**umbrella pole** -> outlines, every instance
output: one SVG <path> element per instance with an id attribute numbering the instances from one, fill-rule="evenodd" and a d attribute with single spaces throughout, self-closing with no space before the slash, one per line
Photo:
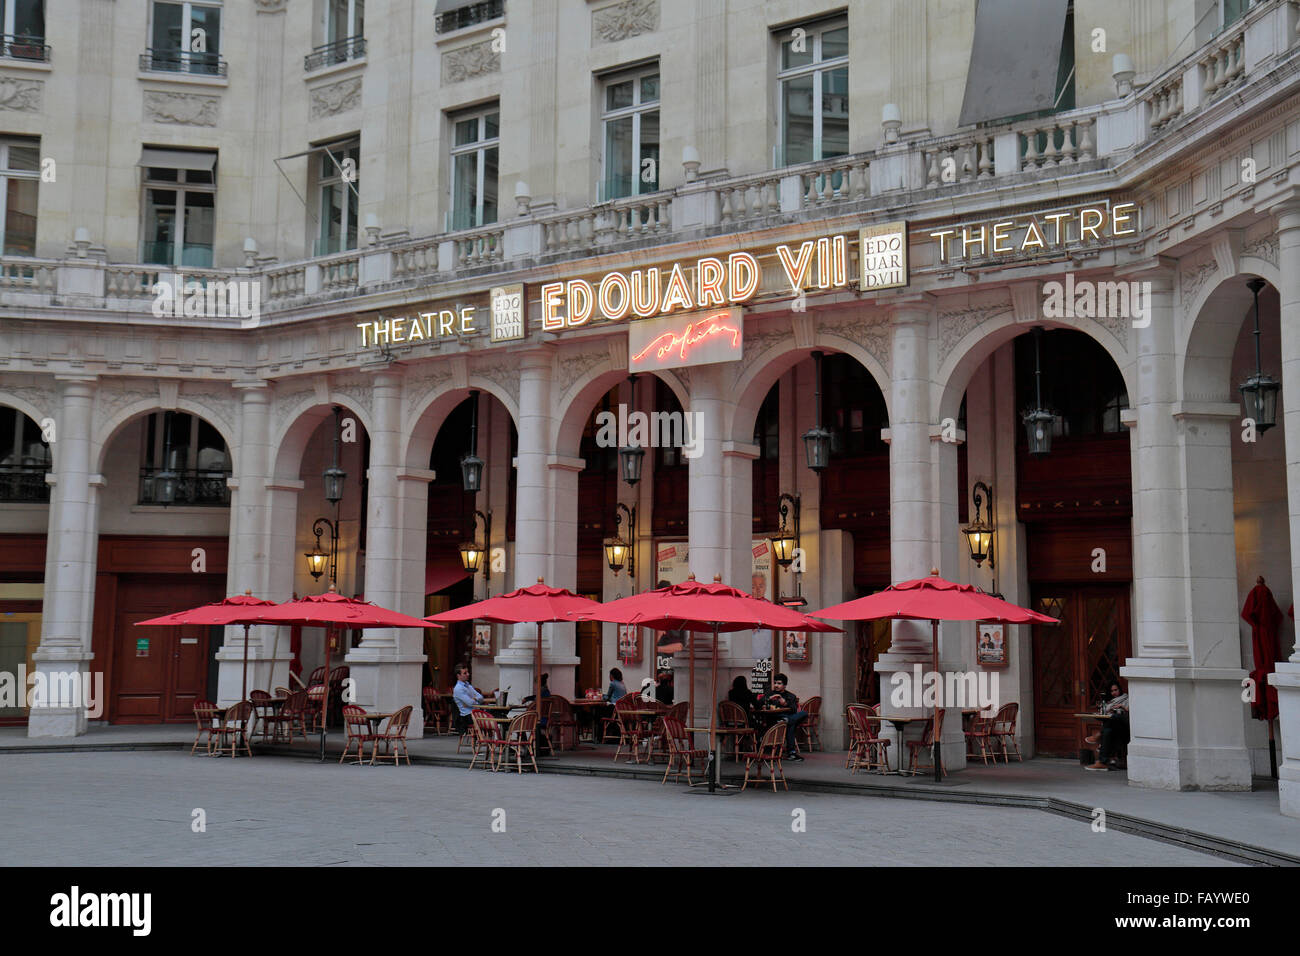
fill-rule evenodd
<path id="1" fill-rule="evenodd" d="M 542 644 L 542 624 L 539 620 L 537 623 L 537 642 L 535 658 L 535 690 L 534 699 L 540 723 L 541 711 L 541 674 L 543 649 Z"/>
<path id="2" fill-rule="evenodd" d="M 247 699 L 247 677 L 248 655 L 248 645 L 249 623 L 243 623 L 244 633 L 243 656 L 242 669 L 241 692 L 241 701 Z"/>
<path id="3" fill-rule="evenodd" d="M 709 760 L 712 765 L 709 780 L 709 791 L 712 793 L 720 782 L 720 761 L 716 759 L 716 707 L 718 652 L 717 648 L 718 636 L 718 629 L 716 623 L 713 632 L 713 640 L 711 674 L 711 691 L 709 699 L 710 707 L 710 731 Z"/>
<path id="4" fill-rule="evenodd" d="M 933 725 L 932 735 L 933 739 L 932 756 L 935 783 L 940 783 L 942 775 L 941 762 L 941 745 L 938 718 L 938 692 L 943 685 L 940 682 L 936 688 L 936 699 L 932 714 Z M 933 672 L 938 682 L 939 668 L 939 621 L 935 618 L 932 622 L 933 633 L 932 648 Z"/>
<path id="5" fill-rule="evenodd" d="M 279 630 L 277 625 L 273 643 L 273 651 L 270 669 L 268 673 L 268 678 L 267 691 L 270 692 L 273 681 L 273 676 L 276 658 L 278 651 L 278 634 Z M 288 685 L 288 680 L 285 684 Z"/>
<path id="6" fill-rule="evenodd" d="M 320 755 L 320 760 L 324 762 L 326 750 L 326 743 L 328 707 L 330 683 L 330 658 L 332 626 L 327 626 L 325 632 L 325 672 L 321 706 Z"/>

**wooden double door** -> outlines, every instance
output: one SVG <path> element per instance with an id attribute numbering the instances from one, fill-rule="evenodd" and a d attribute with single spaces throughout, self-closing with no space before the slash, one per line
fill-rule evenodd
<path id="1" fill-rule="evenodd" d="M 135 627 L 136 622 L 222 599 L 222 581 L 193 581 L 181 576 L 137 575 L 119 575 L 116 597 L 110 718 L 114 723 L 150 723 L 193 722 L 193 703 L 208 696 L 210 667 L 211 628 L 204 626 L 158 627 Z"/>
<path id="2" fill-rule="evenodd" d="M 1129 585 L 1064 585 L 1036 584 L 1032 586 L 1033 609 L 1061 620 L 1061 626 L 1033 626 L 1034 700 L 1036 751 L 1047 756 L 1076 756 L 1083 745 L 1085 726 L 1074 714 L 1087 712 L 1119 676 L 1119 669 L 1131 654 L 1130 591 Z"/>

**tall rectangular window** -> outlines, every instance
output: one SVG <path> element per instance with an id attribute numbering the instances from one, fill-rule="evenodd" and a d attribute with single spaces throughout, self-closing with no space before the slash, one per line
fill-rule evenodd
<path id="1" fill-rule="evenodd" d="M 357 249 L 359 193 L 359 138 L 326 145 L 320 149 L 318 163 L 318 203 L 320 230 L 316 244 L 316 256 Z"/>
<path id="2" fill-rule="evenodd" d="M 365 53 L 364 26 L 364 0 L 316 0 L 319 19 L 316 33 L 318 45 L 305 58 L 304 68 L 308 71 L 362 57 Z"/>
<path id="3" fill-rule="evenodd" d="M 144 167 L 144 238 L 143 259 L 145 263 L 204 268 L 212 267 L 215 223 L 215 153 L 146 149 L 141 162 Z"/>
<path id="4" fill-rule="evenodd" d="M 43 60 L 48 59 L 44 44 L 45 34 L 44 0 L 0 0 L 3 19 L 2 25 L 4 34 L 3 55 L 8 57 Z"/>
<path id="5" fill-rule="evenodd" d="M 221 7 L 218 3 L 172 2 L 156 0 L 152 6 L 152 23 L 150 35 L 149 68 L 153 70 L 212 75 L 220 75 L 220 44 Z"/>
<path id="6" fill-rule="evenodd" d="M 847 154 L 849 150 L 848 75 L 848 34 L 846 22 L 841 19 L 781 31 L 778 82 L 780 144 L 776 166 L 791 165 Z"/>
<path id="7" fill-rule="evenodd" d="M 633 73 L 626 73 L 605 79 L 602 88 L 603 164 L 601 197 L 603 201 L 659 191 L 660 129 L 660 73 L 656 65 Z"/>
<path id="8" fill-rule="evenodd" d="M 3 254 L 33 256 L 35 252 L 38 192 L 40 175 L 39 141 L 32 139 L 0 138 L 0 226 L 3 230 Z"/>
<path id="9" fill-rule="evenodd" d="M 488 108 L 453 116 L 452 177 L 452 230 L 472 228 L 498 222 L 499 107 L 494 105 Z"/>

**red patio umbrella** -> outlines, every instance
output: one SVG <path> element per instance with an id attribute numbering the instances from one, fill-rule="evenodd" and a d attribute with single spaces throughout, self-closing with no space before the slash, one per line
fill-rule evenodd
<path id="1" fill-rule="evenodd" d="M 1250 705 L 1252 718 L 1267 721 L 1270 757 L 1271 774 L 1274 779 L 1278 777 L 1274 731 L 1274 721 L 1278 714 L 1277 689 L 1268 683 L 1268 675 L 1274 671 L 1274 666 L 1281 655 L 1278 633 L 1283 614 L 1261 575 L 1247 599 L 1240 616 L 1251 625 L 1254 669 L 1249 673 L 1255 687 L 1255 698 Z"/>
<path id="2" fill-rule="evenodd" d="M 813 616 L 833 620 L 931 620 L 933 633 L 932 659 L 934 673 L 938 674 L 938 628 L 940 620 L 1014 624 L 1034 623 L 1059 624 L 1058 620 L 993 596 L 972 585 L 963 585 L 938 577 L 938 569 L 932 569 L 931 576 L 899 583 L 871 595 L 811 612 Z M 936 783 L 941 780 L 937 704 L 934 709 L 933 758 Z"/>
<path id="3" fill-rule="evenodd" d="M 321 700 L 321 760 L 325 754 L 330 652 L 329 631 L 337 629 L 356 629 L 386 627 L 443 627 L 359 599 L 346 597 L 337 593 L 332 584 L 330 590 L 322 595 L 310 595 L 266 609 L 258 618 L 259 623 L 321 627 L 327 628 L 325 652 L 326 687 Z"/>
<path id="4" fill-rule="evenodd" d="M 241 688 L 241 700 L 247 698 L 248 629 L 252 623 L 262 623 L 261 613 L 264 609 L 276 606 L 275 602 L 254 597 L 247 590 L 244 595 L 235 595 L 214 603 L 144 621 L 136 622 L 136 626 L 174 626 L 187 625 L 224 626 L 242 623 L 244 630 L 243 670 Z"/>
<path id="5" fill-rule="evenodd" d="M 599 609 L 599 603 L 562 588 L 550 587 L 539 577 L 536 584 L 427 617 L 426 622 L 459 622 L 475 620 L 501 624 L 537 623 L 537 642 L 535 664 L 535 695 L 539 716 L 541 712 L 542 624 L 548 622 L 574 622 L 578 613 Z"/>
<path id="6" fill-rule="evenodd" d="M 713 762 L 716 745 L 716 707 L 718 658 L 717 653 L 718 633 L 744 630 L 765 629 L 838 633 L 839 629 L 815 620 L 793 609 L 756 598 L 736 588 L 722 584 L 718 575 L 711 584 L 698 583 L 692 574 L 686 582 L 641 593 L 598 606 L 596 611 L 581 615 L 586 619 L 644 626 L 660 631 L 686 630 L 691 632 L 691 693 L 694 698 L 694 632 L 710 632 L 713 636 L 711 673 L 710 738 L 710 761 Z M 715 761 L 708 778 L 710 793 L 715 790 L 719 770 Z"/>

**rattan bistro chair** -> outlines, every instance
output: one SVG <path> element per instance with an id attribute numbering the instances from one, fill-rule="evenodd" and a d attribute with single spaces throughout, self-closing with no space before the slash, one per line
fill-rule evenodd
<path id="1" fill-rule="evenodd" d="M 252 754 L 249 745 L 249 725 L 253 712 L 252 704 L 245 700 L 232 705 L 226 709 L 222 723 L 216 732 L 219 738 L 218 752 L 224 752 L 227 736 L 231 742 L 231 758 L 236 756 L 239 743 L 241 739 L 246 753 L 251 758 Z"/>
<path id="2" fill-rule="evenodd" d="M 742 744 L 746 744 L 753 750 L 757 745 L 757 738 L 750 726 L 747 714 L 742 706 L 730 700 L 718 701 L 717 710 L 718 726 L 723 729 L 738 732 L 724 735 L 730 739 L 733 758 L 739 762 Z"/>
<path id="3" fill-rule="evenodd" d="M 348 704 L 343 706 L 343 716 L 346 733 L 345 747 L 340 757 L 340 765 L 344 762 L 354 742 L 356 743 L 356 764 L 361 765 L 364 761 L 364 748 L 367 743 L 373 744 L 377 736 L 372 732 L 370 722 L 367 718 L 365 709 L 357 705 Z"/>
<path id="4" fill-rule="evenodd" d="M 823 700 L 822 696 L 812 696 L 802 703 L 801 707 L 808 715 L 807 719 L 798 726 L 795 734 L 796 740 L 803 734 L 809 753 L 816 749 L 822 749 L 820 734 L 820 717 Z"/>
<path id="5" fill-rule="evenodd" d="M 472 757 L 469 769 L 473 769 L 481 757 L 487 769 L 496 770 L 503 747 L 503 742 L 498 725 L 490 712 L 476 708 L 471 713 L 470 741 Z"/>
<path id="6" fill-rule="evenodd" d="M 522 773 L 525 761 L 530 763 L 534 772 L 539 772 L 536 760 L 539 715 L 534 709 L 515 716 L 508 726 L 505 737 L 501 742 L 505 770 L 509 771 L 513 753 L 517 772 Z"/>
<path id="7" fill-rule="evenodd" d="M 851 705 L 847 710 L 850 727 L 851 742 L 848 766 L 853 774 L 859 769 L 888 771 L 888 754 L 889 740 L 878 736 L 878 722 L 871 719 L 876 716 L 876 708 L 859 705 Z"/>
<path id="8" fill-rule="evenodd" d="M 406 705 L 389 717 L 385 729 L 373 735 L 372 757 L 370 762 L 372 766 L 378 757 L 381 746 L 385 751 L 384 757 L 392 756 L 395 766 L 400 764 L 401 757 L 405 755 L 408 766 L 410 765 L 409 753 L 406 744 L 407 733 L 413 710 L 412 705 Z"/>
<path id="9" fill-rule="evenodd" d="M 1015 751 L 1018 761 L 1024 762 L 1016 738 L 1016 726 L 1018 715 L 1018 703 L 1012 702 L 1002 706 L 994 717 L 990 731 L 990 736 L 996 739 L 1002 751 L 1005 762 L 1009 763 L 1008 746 Z"/>
<path id="10" fill-rule="evenodd" d="M 756 749 L 742 754 L 746 761 L 745 777 L 742 786 L 742 791 L 746 788 L 750 780 L 751 769 L 757 767 L 755 781 L 761 781 L 764 765 L 768 768 L 771 777 L 773 791 L 776 792 L 776 783 L 779 778 L 787 792 L 789 788 L 782 768 L 782 756 L 786 748 L 786 733 L 787 725 L 785 721 L 777 721 L 767 731 Z"/>
<path id="11" fill-rule="evenodd" d="M 201 740 L 205 743 L 207 755 L 211 756 L 213 752 L 213 738 L 218 733 L 217 718 L 217 708 L 212 702 L 205 700 L 197 700 L 194 705 L 194 713 L 197 725 L 197 733 L 191 751 L 192 756 Z"/>
<path id="12" fill-rule="evenodd" d="M 923 764 L 919 762 L 921 753 L 932 754 L 936 730 L 941 740 L 943 723 L 946 710 L 941 708 L 937 710 L 937 720 L 927 720 L 924 725 L 924 731 L 920 739 L 905 741 L 909 752 L 909 759 L 908 772 L 914 776 L 924 770 L 933 770 L 933 764 Z M 948 775 L 940 759 L 942 776 Z"/>
<path id="13" fill-rule="evenodd" d="M 668 762 L 661 785 L 666 782 L 671 773 L 675 782 L 679 782 L 681 774 L 685 773 L 689 786 L 695 786 L 691 773 L 698 763 L 701 767 L 707 767 L 708 751 L 694 748 L 683 721 L 673 716 L 669 715 L 662 718 L 663 734 L 667 744 Z"/>
<path id="14" fill-rule="evenodd" d="M 986 766 L 989 762 L 989 757 L 995 742 L 992 732 L 995 718 L 976 714 L 971 720 L 969 728 L 964 732 L 966 743 L 966 756 L 968 761 L 975 757 L 980 757 Z M 992 752 L 993 762 L 996 763 L 996 752 Z"/>

